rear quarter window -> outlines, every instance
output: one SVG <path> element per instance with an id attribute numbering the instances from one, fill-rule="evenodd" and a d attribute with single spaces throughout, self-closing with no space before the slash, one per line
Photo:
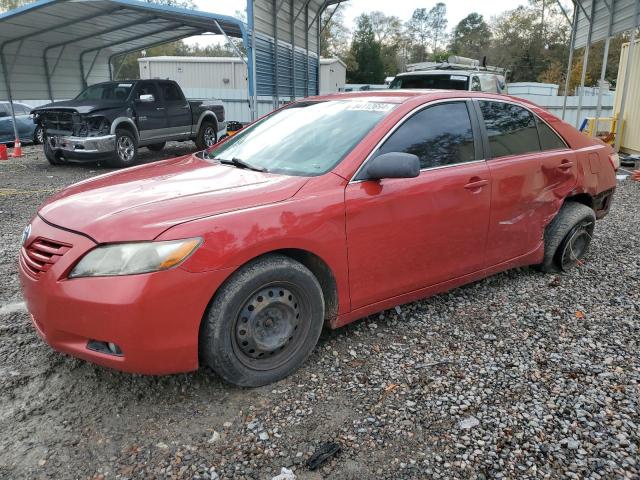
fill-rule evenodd
<path id="1" fill-rule="evenodd" d="M 549 150 L 562 149 L 567 148 L 567 146 L 563 139 L 544 122 L 540 119 L 536 119 L 537 121 L 540 140 L 542 150 Z"/>

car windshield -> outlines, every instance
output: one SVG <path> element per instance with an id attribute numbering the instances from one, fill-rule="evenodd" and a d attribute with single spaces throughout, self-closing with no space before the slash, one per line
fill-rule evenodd
<path id="1" fill-rule="evenodd" d="M 242 131 L 210 152 L 208 158 L 215 159 L 241 167 L 291 175 L 306 176 L 316 176 L 327 172 L 340 162 L 382 118 L 388 114 L 396 105 L 390 103 L 356 100 L 333 100 L 329 101 L 300 102 L 271 115 Z"/>
<path id="2" fill-rule="evenodd" d="M 76 97 L 76 100 L 121 100 L 123 101 L 127 99 L 134 83 L 128 83 L 108 83 L 92 85 L 86 89 Z"/>
<path id="3" fill-rule="evenodd" d="M 409 75 L 396 77 L 391 83 L 389 89 L 440 89 L 463 90 L 468 90 L 468 75 L 455 74 L 450 74 Z"/>

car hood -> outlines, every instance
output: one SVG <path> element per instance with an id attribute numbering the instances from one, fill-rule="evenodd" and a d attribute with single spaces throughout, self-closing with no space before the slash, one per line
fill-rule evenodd
<path id="1" fill-rule="evenodd" d="M 242 169 L 190 155 L 107 174 L 72 185 L 53 196 L 42 205 L 38 213 L 46 221 L 54 225 L 87 235 L 99 243 L 141 240 L 151 240 L 172 226 L 196 219 L 283 201 L 293 196 L 306 182 L 308 178 L 265 173 Z"/>
<path id="2" fill-rule="evenodd" d="M 70 100 L 66 101 L 63 101 L 51 103 L 33 109 L 33 112 L 36 113 L 51 109 L 66 109 L 75 111 L 81 114 L 86 114 L 102 110 L 122 107 L 125 102 L 116 100 L 86 100 L 82 101 L 74 100 Z"/>

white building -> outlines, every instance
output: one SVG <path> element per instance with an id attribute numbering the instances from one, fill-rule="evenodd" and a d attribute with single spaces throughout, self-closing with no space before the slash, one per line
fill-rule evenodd
<path id="1" fill-rule="evenodd" d="M 138 59 L 141 79 L 169 79 L 177 81 L 188 98 L 218 98 L 224 102 L 228 119 L 244 122 L 250 121 L 250 115 L 248 103 L 248 77 L 247 66 L 240 57 L 193 57 L 159 56 L 157 57 L 143 57 Z M 340 59 L 320 59 L 320 93 L 324 94 L 338 91 L 344 88 L 346 77 L 346 66 Z M 263 99 L 259 97 L 258 102 L 258 114 L 263 115 L 273 110 L 273 102 L 271 97 Z"/>
<path id="2" fill-rule="evenodd" d="M 319 90 L 321 95 L 341 91 L 343 90 L 346 82 L 346 64 L 338 58 L 320 58 L 320 77 Z"/>

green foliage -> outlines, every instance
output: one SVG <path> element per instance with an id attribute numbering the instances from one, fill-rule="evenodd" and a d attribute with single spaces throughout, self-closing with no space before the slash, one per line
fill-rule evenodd
<path id="1" fill-rule="evenodd" d="M 5 12 L 33 2 L 36 0 L 0 0 L 0 12 Z"/>
<path id="2" fill-rule="evenodd" d="M 339 4 L 333 9 L 327 9 L 323 12 L 321 25 L 323 26 L 320 39 L 321 47 L 321 56 L 327 58 L 334 57 L 338 57 L 344 60 L 348 53 L 348 38 L 350 31 L 344 24 L 344 18 L 343 9 Z"/>
<path id="3" fill-rule="evenodd" d="M 454 29 L 453 33 L 453 37 L 449 48 L 454 54 L 472 58 L 480 59 L 487 54 L 491 43 L 492 35 L 489 26 L 484 20 L 483 16 L 473 12 L 458 23 Z"/>
<path id="4" fill-rule="evenodd" d="M 357 66 L 355 69 L 353 63 L 347 71 L 347 78 L 349 83 L 382 83 L 384 80 L 384 68 L 381 56 L 381 44 L 376 40 L 371 21 L 367 14 L 361 14 L 357 19 L 357 26 L 353 36 L 351 47 L 351 53 Z"/>

